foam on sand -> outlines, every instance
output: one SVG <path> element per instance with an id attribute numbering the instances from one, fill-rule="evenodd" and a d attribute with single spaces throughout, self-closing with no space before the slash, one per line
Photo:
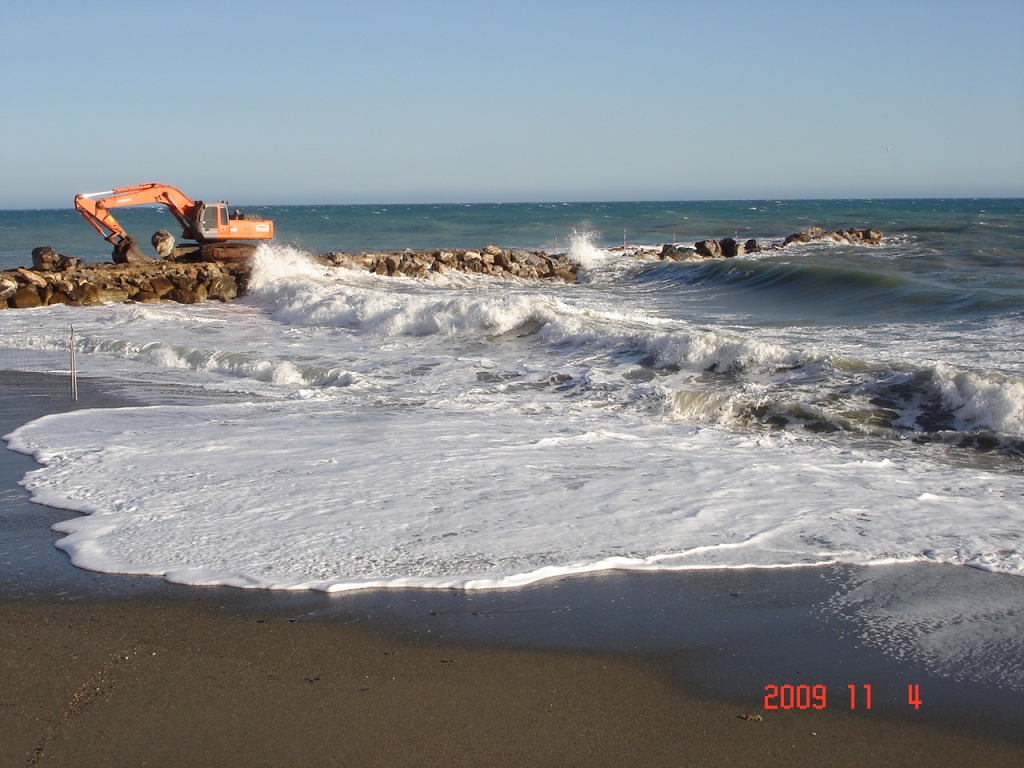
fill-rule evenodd
<path id="1" fill-rule="evenodd" d="M 802 566 L 834 562 L 867 563 L 932 560 L 1024 575 L 1024 554 L 1013 544 L 1022 489 L 1018 476 L 966 471 L 953 482 L 940 457 L 887 455 L 781 434 L 748 435 L 723 429 L 647 423 L 626 414 L 601 418 L 392 405 L 368 410 L 366 404 L 299 400 L 275 403 L 85 411 L 40 419 L 9 435 L 10 448 L 34 455 L 43 466 L 23 482 L 38 502 L 87 514 L 55 527 L 67 536 L 58 543 L 80 567 L 104 571 L 159 575 L 175 582 L 332 591 L 374 586 L 489 588 L 522 584 L 556 575 L 611 568 L 644 569 Z"/>

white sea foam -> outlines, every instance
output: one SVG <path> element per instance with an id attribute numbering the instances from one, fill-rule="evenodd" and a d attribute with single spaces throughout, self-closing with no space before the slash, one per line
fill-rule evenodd
<path id="1" fill-rule="evenodd" d="M 1020 665 L 1021 639 L 1024 634 L 1024 617 L 1019 610 L 1020 588 L 1017 579 L 981 579 L 967 572 L 946 571 L 944 580 L 937 582 L 935 574 L 908 569 L 872 569 L 846 573 L 828 607 L 833 614 L 849 619 L 860 642 L 879 649 L 891 656 L 927 666 L 930 670 L 956 680 L 975 680 L 993 686 L 1024 692 L 1024 667 Z"/>
<path id="2" fill-rule="evenodd" d="M 940 364 L 935 369 L 934 378 L 946 405 L 957 414 L 960 429 L 989 429 L 1024 439 L 1024 378 L 997 373 L 981 374 L 955 369 L 949 366 Z"/>
<path id="3" fill-rule="evenodd" d="M 599 248 L 594 245 L 598 233 L 586 230 L 573 230 L 570 240 L 570 247 L 567 255 L 573 262 L 584 269 L 592 269 L 605 263 L 610 259 L 614 258 L 610 252 Z"/>
<path id="4" fill-rule="evenodd" d="M 614 280 L 577 285 L 460 277 L 433 282 L 383 278 L 319 264 L 293 248 L 261 247 L 247 299 L 227 304 L 51 308 L 0 313 L 0 324 L 31 349 L 58 349 L 75 323 L 81 373 L 129 379 L 144 387 L 199 386 L 249 395 L 255 402 L 202 408 L 166 407 L 50 417 L 16 431 L 11 444 L 48 464 L 26 480 L 36 500 L 90 514 L 62 524 L 63 545 L 84 568 L 161 574 L 180 582 L 342 590 L 379 584 L 490 587 L 603 568 L 777 567 L 824 563 L 935 560 L 1018 574 L 1024 570 L 1018 539 L 1022 489 L 1019 473 L 964 468 L 938 449 L 891 439 L 869 443 L 759 425 L 778 412 L 856 432 L 850 410 L 868 409 L 888 375 L 895 390 L 923 381 L 960 426 L 1020 434 L 1020 378 L 991 368 L 1015 364 L 1011 348 L 987 370 L 973 370 L 964 354 L 943 365 L 914 356 L 916 346 L 941 349 L 941 333 L 918 326 L 828 332 L 703 324 L 671 316 Z M 592 270 L 616 267 L 618 258 L 597 255 Z"/>
<path id="5" fill-rule="evenodd" d="M 373 586 L 495 587 L 526 583 L 553 575 L 609 568 L 646 570 L 716 567 L 760 567 L 926 560 L 959 563 L 1024 575 L 1024 556 L 1011 543 L 1022 492 L 1020 478 L 977 472 L 953 480 L 941 462 L 906 456 L 884 457 L 808 440 L 663 425 L 624 415 L 533 415 L 469 409 L 387 408 L 297 401 L 259 405 L 138 408 L 45 417 L 9 435 L 11 448 L 34 455 L 45 467 L 27 475 L 25 485 L 39 502 L 88 514 L 54 527 L 66 536 L 59 544 L 78 566 L 99 570 L 159 575 L 176 582 L 295 589 L 343 590 Z"/>

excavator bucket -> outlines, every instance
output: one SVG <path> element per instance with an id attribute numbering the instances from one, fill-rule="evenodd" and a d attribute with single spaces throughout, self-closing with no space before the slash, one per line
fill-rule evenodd
<path id="1" fill-rule="evenodd" d="M 146 263 L 154 260 L 141 252 L 135 242 L 131 237 L 125 237 L 119 242 L 115 244 L 112 255 L 114 263 L 120 264 L 141 263 Z"/>

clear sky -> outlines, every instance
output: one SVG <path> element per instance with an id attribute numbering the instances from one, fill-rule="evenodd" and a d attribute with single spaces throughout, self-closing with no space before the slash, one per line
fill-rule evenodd
<path id="1" fill-rule="evenodd" d="M 155 181 L 173 184 L 194 197 L 255 204 L 535 201 L 941 196 L 1024 196 L 1024 0 L 700 0 L 577 0 L 423 0 L 198 2 L 3 0 L 0 4 L 0 208 L 69 207 L 74 194 Z"/>

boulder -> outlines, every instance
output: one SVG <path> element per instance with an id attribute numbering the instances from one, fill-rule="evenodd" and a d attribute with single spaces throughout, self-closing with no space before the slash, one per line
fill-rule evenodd
<path id="1" fill-rule="evenodd" d="M 703 240 L 696 242 L 695 247 L 696 253 L 701 256 L 707 258 L 723 258 L 721 246 L 717 240 Z"/>
<path id="2" fill-rule="evenodd" d="M 530 265 L 521 265 L 518 274 L 519 277 L 526 279 L 537 279 L 541 277 L 536 268 Z"/>
<path id="3" fill-rule="evenodd" d="M 92 305 L 101 303 L 100 296 L 100 288 L 94 283 L 90 282 L 86 282 L 78 286 L 78 291 L 77 300 L 86 305 Z"/>
<path id="4" fill-rule="evenodd" d="M 228 275 L 224 275 L 213 278 L 208 285 L 207 292 L 208 299 L 215 299 L 225 302 L 230 301 L 236 298 L 238 294 L 238 286 L 236 280 L 232 277 Z"/>
<path id="5" fill-rule="evenodd" d="M 41 297 L 37 288 L 31 285 L 25 285 L 20 288 L 9 298 L 7 302 L 10 307 L 17 308 L 30 308 L 42 306 L 44 302 Z"/>
<path id="6" fill-rule="evenodd" d="M 47 281 L 42 276 L 35 272 L 20 267 L 15 269 L 15 273 L 20 277 L 23 282 L 38 288 L 46 289 Z"/>
<path id="7" fill-rule="evenodd" d="M 873 228 L 869 228 L 861 230 L 861 237 L 863 241 L 869 244 L 876 245 L 882 244 L 884 236 L 882 232 Z"/>
<path id="8" fill-rule="evenodd" d="M 721 249 L 722 256 L 726 258 L 731 258 L 743 255 L 745 252 L 744 246 L 731 237 L 727 237 L 719 241 L 719 245 Z"/>
<path id="9" fill-rule="evenodd" d="M 14 280 L 5 277 L 0 279 L 0 303 L 3 303 L 6 307 L 6 301 L 18 291 L 18 283 Z"/>
<path id="10" fill-rule="evenodd" d="M 191 290 L 194 288 L 198 275 L 196 268 L 188 268 L 181 271 L 167 273 L 167 277 L 177 288 L 185 290 Z"/>
<path id="11" fill-rule="evenodd" d="M 574 283 L 576 279 L 575 271 L 570 268 L 558 266 L 553 269 L 553 276 L 558 278 L 569 284 Z"/>
<path id="12" fill-rule="evenodd" d="M 512 254 L 521 268 L 531 268 L 538 271 L 544 268 L 546 261 L 544 257 L 540 254 L 527 251 L 516 251 Z"/>
<path id="13" fill-rule="evenodd" d="M 51 306 L 61 304 L 67 304 L 72 303 L 70 298 L 66 293 L 59 291 L 53 291 L 45 301 L 47 306 Z"/>
<path id="14" fill-rule="evenodd" d="M 746 253 L 757 253 L 763 250 L 756 239 L 749 239 L 744 245 L 744 249 Z"/>
<path id="15" fill-rule="evenodd" d="M 672 244 L 665 244 L 656 257 L 662 260 L 668 260 L 681 261 L 693 258 L 698 253 L 695 249 L 679 246 Z M 643 257 L 639 251 L 637 255 Z"/>
<path id="16" fill-rule="evenodd" d="M 32 249 L 32 259 L 33 269 L 37 271 L 56 271 L 61 268 L 60 259 L 60 255 L 56 253 L 52 247 L 48 246 L 43 246 Z"/>
<path id="17" fill-rule="evenodd" d="M 78 286 L 70 280 L 61 277 L 52 282 L 51 286 L 54 291 L 58 291 L 67 294 L 74 290 Z"/>
<path id="18" fill-rule="evenodd" d="M 166 296 L 173 301 L 183 304 L 199 304 L 202 300 L 197 292 L 188 289 L 176 288 Z"/>
<path id="19" fill-rule="evenodd" d="M 165 229 L 161 229 L 154 233 L 151 239 L 151 243 L 160 257 L 166 258 L 173 253 L 175 244 L 175 238 Z"/>
<path id="20" fill-rule="evenodd" d="M 127 301 L 131 294 L 126 288 L 113 285 L 109 285 L 99 288 L 93 301 L 100 304 L 113 303 L 123 303 Z"/>
<path id="21" fill-rule="evenodd" d="M 165 276 L 157 275 L 148 280 L 149 289 L 158 296 L 162 297 L 168 293 L 176 286 L 167 278 Z"/>

